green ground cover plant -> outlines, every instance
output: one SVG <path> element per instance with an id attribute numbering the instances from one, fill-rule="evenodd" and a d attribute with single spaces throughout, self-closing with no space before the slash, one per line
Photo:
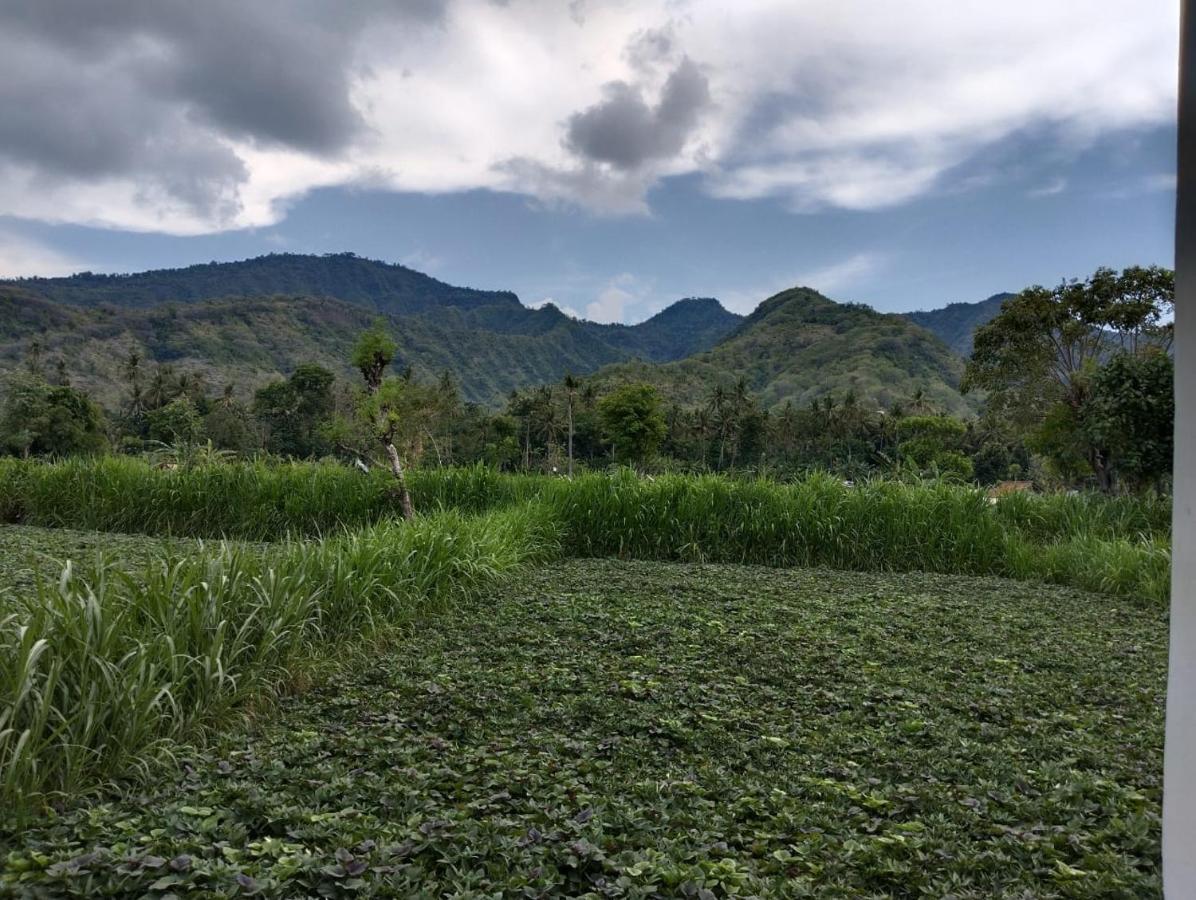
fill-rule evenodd
<path id="1" fill-rule="evenodd" d="M 400 642 L 383 655 L 359 654 L 327 682 L 279 700 L 273 715 L 218 736 L 203 749 L 178 750 L 178 761 L 141 789 L 53 814 L 24 832 L 7 831 L 0 892 L 62 896 L 506 896 L 936 898 L 1138 898 L 1159 896 L 1159 823 L 1166 630 L 1165 611 L 1068 589 L 991 578 L 593 560 L 570 560 L 527 572 L 508 587 L 456 605 L 453 615 L 413 619 Z"/>
<path id="2" fill-rule="evenodd" d="M 565 556 L 999 576 L 1082 587 L 1160 609 L 1168 591 L 1169 549 L 1162 501 L 1084 496 L 1020 497 L 993 504 L 978 491 L 940 483 L 865 482 L 854 487 L 821 475 L 790 484 L 709 476 L 638 477 L 629 471 L 568 479 L 502 475 L 486 468 L 419 470 L 411 480 L 423 515 L 408 525 L 395 522 L 388 480 L 333 465 L 218 464 L 161 471 L 135 459 L 109 459 L 55 464 L 9 461 L 0 464 L 0 509 L 8 520 L 105 529 L 132 528 L 165 536 L 159 542 L 7 528 L 0 546 L 7 585 L 0 593 L 0 798 L 23 813 L 88 792 L 153 761 L 180 740 L 201 733 L 233 708 L 269 700 L 315 660 L 386 627 L 432 613 L 451 599 L 478 596 L 527 565 Z M 281 541 L 252 543 L 194 539 L 223 535 Z"/>
<path id="3" fill-rule="evenodd" d="M 449 510 L 402 526 L 388 522 L 319 541 L 256 545 L 172 541 L 151 549 L 118 540 L 116 550 L 136 549 L 133 558 L 120 563 L 109 553 L 91 554 L 45 574 L 45 553 L 33 549 L 42 537 L 30 529 L 6 530 L 6 585 L 0 595 L 0 797 L 8 817 L 96 788 L 107 778 L 152 760 L 174 740 L 218 719 L 221 712 L 247 700 L 268 697 L 311 657 L 328 654 L 349 638 L 357 639 L 492 586 L 525 564 L 550 553 L 552 536 L 527 507 L 470 517 Z M 60 549 L 60 539 L 53 538 L 49 549 Z"/>

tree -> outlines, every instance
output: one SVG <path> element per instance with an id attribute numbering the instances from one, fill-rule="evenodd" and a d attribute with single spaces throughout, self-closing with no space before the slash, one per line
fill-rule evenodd
<path id="1" fill-rule="evenodd" d="M 386 454 L 395 482 L 402 516 L 406 520 L 414 519 L 414 510 L 404 471 L 403 463 L 395 443 L 397 434 L 406 416 L 412 412 L 411 401 L 410 380 L 403 378 L 383 378 L 384 371 L 394 358 L 397 346 L 378 324 L 360 336 L 351 359 L 362 375 L 365 386 L 358 408 L 359 416 L 367 425 L 373 437 L 381 443 Z"/>
<path id="2" fill-rule="evenodd" d="M 8 452 L 20 455 L 61 455 L 102 452 L 107 446 L 106 427 L 102 411 L 85 393 L 69 386 L 48 384 L 42 377 L 20 374 L 9 379 L 3 407 L 0 411 L 0 440 Z"/>
<path id="3" fill-rule="evenodd" d="M 600 418 L 606 440 L 611 445 L 616 461 L 632 464 L 641 464 L 653 455 L 664 439 L 667 429 L 658 394 L 651 385 L 632 383 L 618 388 L 601 399 L 598 405 Z"/>
<path id="4" fill-rule="evenodd" d="M 947 416 L 910 416 L 902 419 L 898 424 L 898 433 L 902 440 L 898 447 L 900 455 L 922 471 L 937 474 L 953 474 L 965 479 L 971 478 L 973 473 L 972 462 L 960 451 L 961 443 L 967 429 L 963 421 Z"/>
<path id="5" fill-rule="evenodd" d="M 266 430 L 267 438 L 266 446 L 272 452 L 293 457 L 310 457 L 322 455 L 330 449 L 323 435 L 324 426 L 331 417 L 334 405 L 332 390 L 335 378 L 332 372 L 316 364 L 301 364 L 286 381 L 279 380 L 264 386 L 254 393 L 253 413 Z"/>
<path id="6" fill-rule="evenodd" d="M 987 390 L 989 412 L 1009 422 L 1028 435 L 1046 427 L 1051 433 L 1038 439 L 1040 446 L 1061 447 L 1084 443 L 1088 432 L 1083 423 L 1083 412 L 1095 374 L 1116 349 L 1134 356 L 1170 346 L 1172 327 L 1168 319 L 1174 305 L 1174 273 L 1158 267 L 1130 267 L 1119 275 L 1109 268 L 1099 269 L 1085 281 L 1067 281 L 1050 290 L 1036 285 L 1005 301 L 998 316 L 976 331 L 973 354 L 966 367 L 962 390 Z M 1102 447 L 1088 440 L 1084 448 L 1084 458 L 1103 490 L 1112 488 L 1112 473 Z M 1068 438 L 1059 430 L 1069 423 L 1077 430 Z M 1056 409 L 1060 404 L 1069 408 L 1068 414 Z"/>
<path id="7" fill-rule="evenodd" d="M 1100 448 L 1116 477 L 1139 489 L 1159 481 L 1171 472 L 1174 443 L 1174 363 L 1166 352 L 1156 349 L 1145 353 L 1118 352 L 1093 378 L 1089 396 L 1082 410 L 1083 425 L 1090 443 Z"/>
<path id="8" fill-rule="evenodd" d="M 203 431 L 216 448 L 243 454 L 251 452 L 261 447 L 261 435 L 254 422 L 250 411 L 241 403 L 227 395 L 217 402 L 203 419 Z"/>
<path id="9" fill-rule="evenodd" d="M 182 394 L 171 402 L 157 409 L 151 411 L 146 415 L 149 439 L 172 445 L 188 445 L 196 443 L 199 439 L 202 426 L 200 415 L 189 396 Z"/>
<path id="10" fill-rule="evenodd" d="M 385 369 L 392 362 L 397 351 L 397 345 L 385 331 L 380 322 L 361 335 L 354 349 L 351 360 L 354 367 L 360 370 L 368 392 L 376 392 L 381 386 Z"/>
<path id="11" fill-rule="evenodd" d="M 580 384 L 577 378 L 570 373 L 566 373 L 563 383 L 566 400 L 567 434 L 567 473 L 569 478 L 573 478 L 574 470 L 574 454 L 573 450 L 574 436 L 574 400 Z"/>

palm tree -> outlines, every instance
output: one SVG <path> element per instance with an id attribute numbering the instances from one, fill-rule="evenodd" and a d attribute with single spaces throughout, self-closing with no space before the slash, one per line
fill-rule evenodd
<path id="1" fill-rule="evenodd" d="M 40 378 L 43 374 L 42 362 L 43 346 L 39 340 L 35 338 L 30 343 L 27 350 L 26 359 L 26 364 L 28 369 L 31 374 Z"/>
<path id="2" fill-rule="evenodd" d="M 574 427 L 573 412 L 574 396 L 579 386 L 579 381 L 570 373 L 566 373 L 563 383 L 566 397 L 567 423 L 568 434 L 567 445 L 567 473 L 569 478 L 573 478 L 573 449 Z"/>
<path id="3" fill-rule="evenodd" d="M 537 389 L 534 399 L 534 412 L 537 419 L 537 435 L 543 441 L 550 454 L 555 444 L 560 428 L 557 418 L 557 411 L 551 386 L 542 386 Z"/>
<path id="4" fill-rule="evenodd" d="M 177 395 L 174 391 L 175 387 L 172 368 L 167 365 L 158 365 L 151 380 L 145 396 L 145 402 L 148 408 L 158 409 L 170 402 Z"/>
<path id="5" fill-rule="evenodd" d="M 717 467 L 721 471 L 723 464 L 729 422 L 727 393 L 722 384 L 716 384 L 713 390 L 707 407 L 713 421 L 717 423 L 719 434 L 719 450 Z"/>

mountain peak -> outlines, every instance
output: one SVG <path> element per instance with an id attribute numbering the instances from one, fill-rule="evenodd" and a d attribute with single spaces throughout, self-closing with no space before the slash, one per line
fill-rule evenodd
<path id="1" fill-rule="evenodd" d="M 827 395 L 841 397 L 850 392 L 865 404 L 886 407 L 903 402 L 920 389 L 944 408 L 960 414 L 968 410 L 967 401 L 957 392 L 963 364 L 939 339 L 900 316 L 882 313 L 860 303 L 837 303 L 808 287 L 793 287 L 769 297 L 728 336 L 701 354 L 655 367 L 620 363 L 598 372 L 597 381 L 650 380 L 669 401 L 692 406 L 702 403 L 714 386 L 742 379 L 769 409 L 790 402 L 800 406 Z"/>
<path id="2" fill-rule="evenodd" d="M 710 297 L 687 297 L 674 302 L 652 316 L 645 322 L 675 322 L 683 320 L 688 321 L 699 319 L 707 320 L 712 319 L 737 320 L 739 317 L 725 309 L 717 299 Z"/>

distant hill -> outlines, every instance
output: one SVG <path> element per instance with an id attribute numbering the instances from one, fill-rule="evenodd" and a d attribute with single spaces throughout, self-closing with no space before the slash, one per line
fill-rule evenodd
<path id="1" fill-rule="evenodd" d="M 522 308 L 516 295 L 509 291 L 486 291 L 451 286 L 407 267 L 363 258 L 350 253 L 317 255 L 272 254 L 243 261 L 199 264 L 183 268 L 110 275 L 87 272 L 64 277 L 22 279 L 6 283 L 55 302 L 84 306 L 148 307 L 167 302 L 187 303 L 225 297 L 278 295 L 332 297 L 391 314 L 421 313 L 449 306 L 462 309 L 486 307 Z"/>
<path id="2" fill-rule="evenodd" d="M 494 406 L 514 388 L 559 380 L 568 371 L 583 375 L 613 362 L 637 359 L 668 361 L 708 348 L 732 330 L 741 319 L 710 299 L 684 299 L 636 326 L 607 325 L 573 319 L 554 307 L 527 309 L 513 294 L 454 288 L 402 267 L 348 257 L 271 256 L 261 260 L 124 276 L 79 276 L 0 283 L 0 371 L 18 366 L 36 338 L 49 365 L 62 358 L 72 382 L 90 391 L 104 406 L 115 407 L 125 395 L 120 363 L 136 348 L 151 368 L 154 362 L 172 364 L 178 371 L 201 372 L 215 391 L 232 382 L 244 394 L 310 360 L 350 376 L 346 361 L 356 337 L 381 314 L 399 343 L 399 367 L 410 365 L 421 378 L 434 378 L 447 369 L 457 378 L 466 399 Z M 200 285 L 270 284 L 268 274 L 292 280 L 310 293 L 298 295 L 241 296 L 195 299 L 199 289 L 187 282 L 195 272 Z M 150 300 L 173 284 L 182 284 L 186 297 L 180 301 Z M 378 302 L 371 302 L 363 278 L 371 270 L 378 275 Z M 342 285 L 330 276 L 347 270 L 356 276 Z M 327 289 L 324 296 L 310 295 L 318 284 Z M 422 284 L 427 296 L 413 291 Z"/>
<path id="3" fill-rule="evenodd" d="M 120 365 L 135 348 L 150 369 L 156 362 L 203 374 L 214 392 L 231 382 L 243 395 L 311 360 L 351 377 L 346 361 L 357 335 L 381 315 L 399 342 L 398 367 L 411 366 L 422 379 L 452 371 L 468 400 L 498 406 L 512 389 L 557 381 L 568 371 L 606 381 L 640 378 L 660 385 L 670 397 L 689 403 L 700 402 L 715 383 L 730 384 L 742 376 L 768 407 L 854 390 L 861 401 L 889 406 L 919 391 L 951 412 L 970 408 L 956 390 L 963 363 L 958 353 L 970 352 L 971 331 L 997 313 L 1003 294 L 977 304 L 957 304 L 931 312 L 886 316 L 862 305 L 836 303 L 807 288 L 794 288 L 766 300 L 747 318 L 732 314 L 712 298 L 686 298 L 634 326 L 575 320 L 551 304 L 532 310 L 513 293 L 452 286 L 406 267 L 343 254 L 317 256 L 274 254 L 249 260 L 122 275 L 81 275 L 0 281 L 0 372 L 19 366 L 36 339 L 49 369 L 61 358 L 73 383 L 90 390 L 106 407 L 118 406 L 125 394 Z"/>
<path id="4" fill-rule="evenodd" d="M 973 303 L 959 302 L 950 304 L 943 308 L 929 311 L 918 311 L 902 314 L 908 319 L 934 333 L 956 353 L 966 358 L 972 354 L 973 336 L 976 329 L 992 320 L 1000 311 L 1002 303 L 1014 295 L 1010 293 L 998 293 L 982 301 Z"/>
<path id="5" fill-rule="evenodd" d="M 841 398 L 850 389 L 862 403 L 887 407 L 910 399 L 918 389 L 932 402 L 953 413 L 966 414 L 972 409 L 957 390 L 964 362 L 932 333 L 897 315 L 882 314 L 864 305 L 837 303 L 808 288 L 793 288 L 767 299 L 728 336 L 711 349 L 682 360 L 659 365 L 632 362 L 605 367 L 591 378 L 600 385 L 640 379 L 657 385 L 667 399 L 687 405 L 703 402 L 715 384 L 731 385 L 741 376 L 766 407 L 775 408 L 789 401 L 802 406 L 829 393 Z"/>

